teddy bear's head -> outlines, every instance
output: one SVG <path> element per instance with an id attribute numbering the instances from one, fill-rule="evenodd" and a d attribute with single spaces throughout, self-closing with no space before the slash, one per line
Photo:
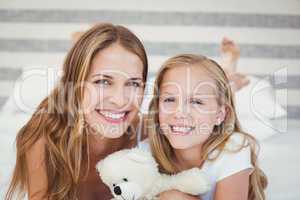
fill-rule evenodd
<path id="1" fill-rule="evenodd" d="M 132 149 L 128 149 L 119 151 L 112 154 L 108 156 L 97 164 L 96 168 L 102 180 L 110 189 L 112 193 L 116 199 L 128 200 L 137 199 L 142 196 L 151 189 L 151 186 L 156 179 L 159 175 L 157 164 L 152 156 L 150 152 L 147 152 L 137 148 Z"/>

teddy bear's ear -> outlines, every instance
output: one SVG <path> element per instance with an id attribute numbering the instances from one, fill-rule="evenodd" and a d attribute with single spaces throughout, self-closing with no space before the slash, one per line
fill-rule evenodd
<path id="1" fill-rule="evenodd" d="M 140 149 L 136 148 L 132 149 L 131 149 L 126 156 L 130 159 L 136 162 L 141 163 L 149 163 L 153 162 L 153 157 L 152 157 L 150 152 L 146 152 Z"/>

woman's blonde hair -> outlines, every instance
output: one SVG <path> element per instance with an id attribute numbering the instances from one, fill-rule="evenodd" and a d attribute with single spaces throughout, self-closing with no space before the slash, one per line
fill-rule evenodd
<path id="1" fill-rule="evenodd" d="M 26 154 L 37 141 L 42 138 L 44 142 L 45 154 L 45 162 L 47 178 L 47 190 L 45 196 L 46 199 L 57 200 L 64 200 L 77 199 L 78 182 L 87 174 L 89 166 L 89 147 L 87 131 L 84 125 L 84 117 L 81 111 L 84 90 L 81 84 L 85 82 L 90 71 L 91 62 L 97 53 L 113 44 L 117 44 L 136 55 L 140 58 L 143 64 L 143 79 L 146 81 L 148 66 L 146 54 L 143 44 L 131 31 L 124 27 L 107 23 L 102 23 L 96 25 L 82 35 L 70 50 L 67 55 L 63 67 L 63 74 L 59 83 L 52 93 L 41 102 L 29 121 L 18 133 L 16 140 L 17 157 L 12 179 L 8 190 L 5 199 L 10 200 L 18 193 L 18 197 L 23 197 L 26 190 L 28 190 L 28 171 L 26 159 Z"/>
<path id="2" fill-rule="evenodd" d="M 251 162 L 254 168 L 253 172 L 250 176 L 249 199 L 253 200 L 255 199 L 264 200 L 265 198 L 264 190 L 267 185 L 267 179 L 265 175 L 258 165 L 257 158 L 259 147 L 257 142 L 254 137 L 242 131 L 235 111 L 233 96 L 226 74 L 223 70 L 215 61 L 200 55 L 186 54 L 178 55 L 169 59 L 163 64 L 158 73 L 154 85 L 154 97 L 151 102 L 149 108 L 149 117 L 147 125 L 151 148 L 154 156 L 158 163 L 162 172 L 170 174 L 176 173 L 180 171 L 176 164 L 176 158 L 172 147 L 165 135 L 163 134 L 159 126 L 159 119 L 158 115 L 160 86 L 167 71 L 180 66 L 189 67 L 193 66 L 206 71 L 214 80 L 217 87 L 217 100 L 219 105 L 225 105 L 226 109 L 226 116 L 223 122 L 219 125 L 214 127 L 213 132 L 205 142 L 202 147 L 202 155 L 201 157 L 202 161 L 216 159 L 222 152 L 228 139 L 234 134 L 240 134 L 244 137 L 243 143 L 238 149 L 234 150 L 236 152 L 249 145 L 251 150 Z M 209 154 L 214 151 L 219 152 L 213 157 L 209 156 Z"/>

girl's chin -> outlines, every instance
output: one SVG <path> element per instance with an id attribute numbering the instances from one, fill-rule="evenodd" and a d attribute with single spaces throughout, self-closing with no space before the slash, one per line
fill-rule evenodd
<path id="1" fill-rule="evenodd" d="M 174 143 L 170 145 L 175 149 L 181 150 L 186 149 L 188 149 L 192 147 L 193 145 L 186 144 L 182 143 Z"/>
<path id="2" fill-rule="evenodd" d="M 181 150 L 186 149 L 192 148 L 200 145 L 204 143 L 202 141 L 196 142 L 194 141 L 196 140 L 185 140 L 182 138 L 169 138 L 169 141 L 172 147 L 175 149 Z"/>

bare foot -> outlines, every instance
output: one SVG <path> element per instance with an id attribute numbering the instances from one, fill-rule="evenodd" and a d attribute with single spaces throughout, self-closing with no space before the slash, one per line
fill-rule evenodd
<path id="1" fill-rule="evenodd" d="M 234 73 L 227 74 L 228 78 L 229 79 L 231 88 L 233 92 L 239 91 L 241 89 L 249 84 L 250 82 L 246 75 L 236 72 L 232 72 Z"/>
<path id="2" fill-rule="evenodd" d="M 235 72 L 236 70 L 237 63 L 240 56 L 240 50 L 238 45 L 232 40 L 226 37 L 224 37 L 222 41 L 221 46 L 220 48 L 222 61 L 221 62 L 221 66 L 229 73 Z"/>

